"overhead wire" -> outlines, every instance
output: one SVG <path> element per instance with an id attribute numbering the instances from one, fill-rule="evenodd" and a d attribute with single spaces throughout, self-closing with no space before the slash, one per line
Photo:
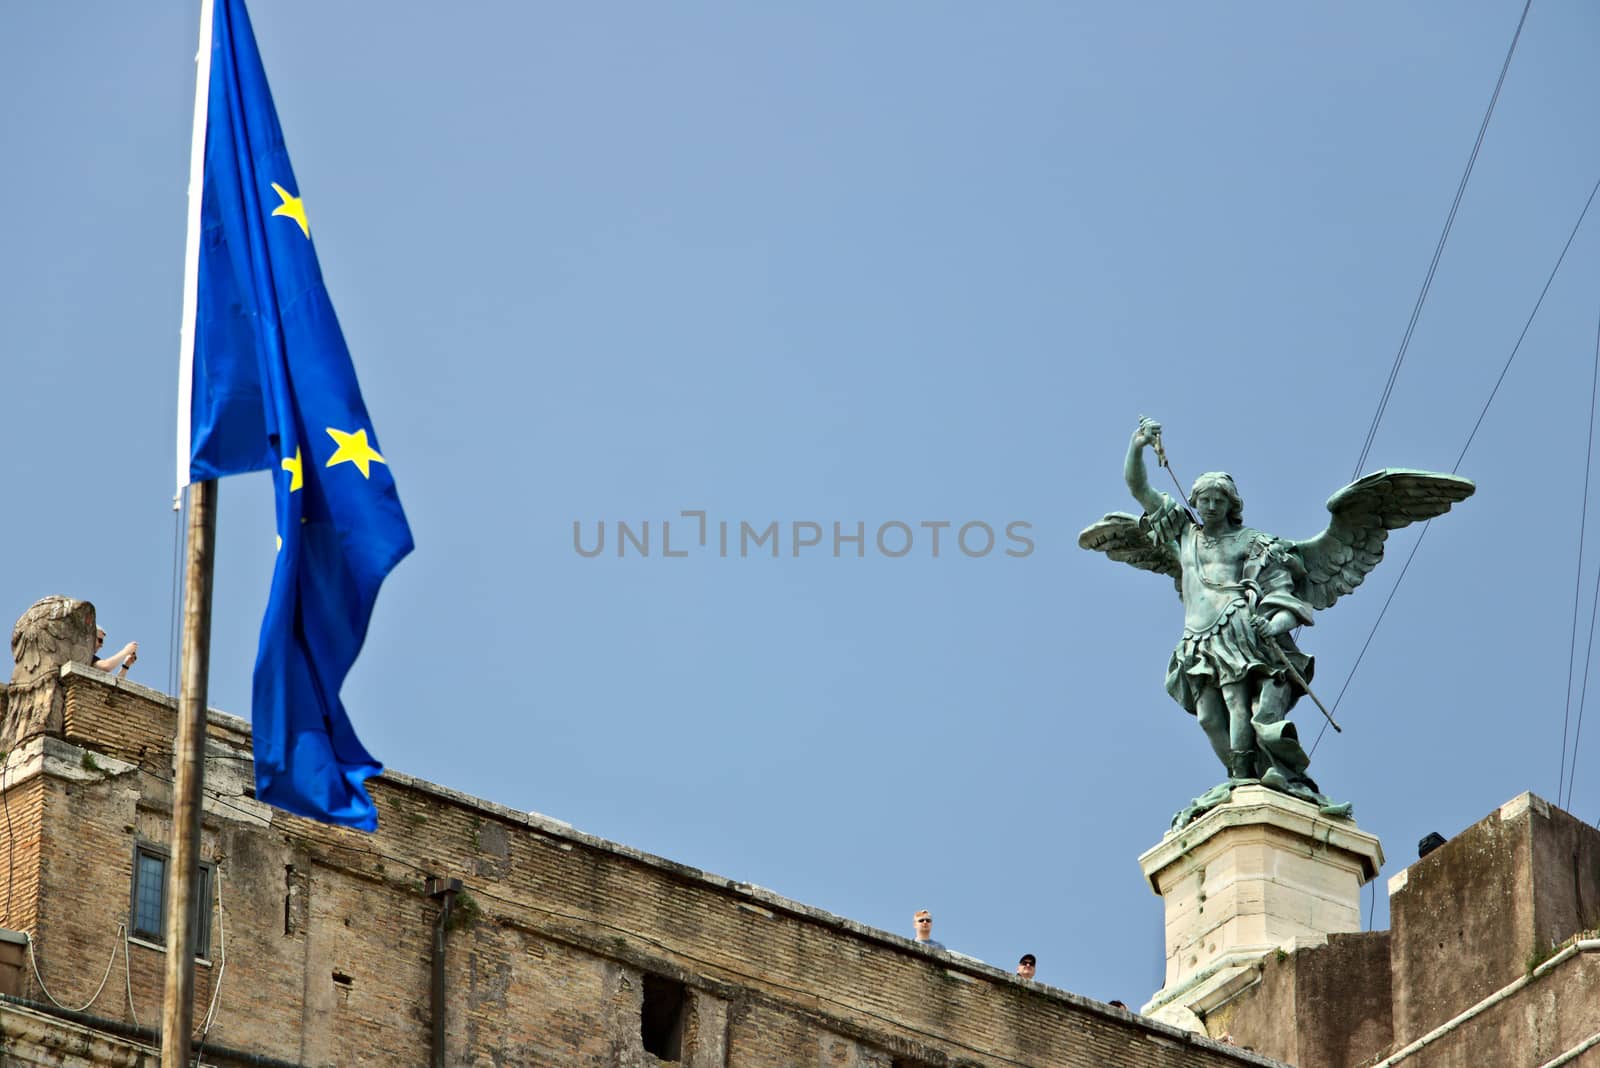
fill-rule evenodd
<path id="1" fill-rule="evenodd" d="M 1578 738 L 1581 734 L 1581 727 L 1589 678 L 1593 644 L 1596 626 L 1596 617 L 1600 612 L 1600 575 L 1597 576 L 1594 598 L 1591 609 L 1591 615 L 1587 640 L 1589 650 L 1586 654 L 1582 684 L 1579 701 L 1578 729 L 1573 740 L 1573 761 L 1572 774 L 1566 780 L 1567 795 L 1564 799 L 1558 792 L 1557 801 L 1563 809 L 1569 808 L 1575 777 Z"/>
<path id="2" fill-rule="evenodd" d="M 1574 587 L 1574 601 L 1569 648 L 1569 657 L 1563 723 L 1561 759 L 1556 798 L 1560 804 L 1566 779 L 1567 751 L 1579 606 L 1583 573 L 1583 560 L 1586 537 L 1586 523 L 1592 465 L 1597 391 L 1600 387 L 1600 325 L 1597 325 L 1596 351 L 1591 384 L 1591 397 L 1577 556 L 1577 563 Z M 1585 693 L 1593 645 L 1594 611 L 1592 608 L 1589 642 L 1587 646 L 1584 673 Z M 1600 606 L 1600 572 L 1596 574 L 1596 604 Z M 1574 774 L 1576 762 L 1576 745 L 1574 741 Z M 1580 696 L 1580 725 L 1583 701 Z"/>
<path id="3" fill-rule="evenodd" d="M 1600 572 L 1597 572 L 1594 598 L 1592 606 L 1584 669 L 1584 682 L 1579 699 L 1577 721 L 1573 736 L 1571 773 L 1566 776 L 1566 797 L 1562 804 L 1563 809 L 1570 810 L 1579 753 L 1579 744 L 1586 703 L 1587 686 L 1593 654 L 1596 618 L 1600 613 Z M 1600 324 L 1597 324 L 1596 352 L 1593 376 L 1595 384 L 1600 384 Z M 1596 387 L 1592 384 L 1589 448 L 1592 454 Z M 1565 769 L 1566 736 L 1564 719 L 1563 742 L 1563 769 Z M 1558 801 L 1562 800 L 1558 788 Z M 1588 468 L 1586 459 L 1586 477 Z"/>
<path id="4" fill-rule="evenodd" d="M 1450 233 L 1482 145 L 1533 1 L 1526 1 L 1485 112 L 1423 282 L 1420 289 L 1357 461 L 1350 477 L 1352 482 L 1360 477 L 1368 458 L 1434 278 Z"/>
<path id="5" fill-rule="evenodd" d="M 1458 471 L 1526 338 L 1531 327 L 1600 189 L 1600 179 L 1597 179 L 1553 267 L 1474 424 L 1450 472 Z M 1369 647 L 1431 525 L 1430 519 L 1423 526 L 1373 625 L 1344 682 L 1332 707 L 1336 711 Z M 1313 754 L 1328 729 L 1325 721 L 1307 755 Z"/>

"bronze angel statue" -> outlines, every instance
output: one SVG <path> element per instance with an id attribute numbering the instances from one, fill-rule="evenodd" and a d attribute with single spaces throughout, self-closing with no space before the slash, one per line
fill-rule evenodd
<path id="1" fill-rule="evenodd" d="M 1349 806 L 1330 803 L 1307 773 L 1309 759 L 1288 716 L 1314 674 L 1314 660 L 1300 651 L 1290 631 L 1314 623 L 1314 614 L 1355 589 L 1382 558 L 1387 532 L 1440 515 L 1475 491 L 1472 481 L 1452 475 L 1390 468 L 1366 476 L 1336 492 L 1326 504 L 1332 517 L 1323 533 L 1304 541 L 1285 540 L 1243 525 L 1243 502 L 1232 477 L 1223 471 L 1201 474 L 1184 503 L 1150 487 L 1144 457 L 1147 445 L 1161 456 L 1160 423 L 1142 417 L 1125 458 L 1125 482 L 1145 514 L 1111 513 L 1079 535 L 1080 546 L 1106 553 L 1111 559 L 1172 576 L 1184 607 L 1184 631 L 1167 667 L 1166 692 L 1198 721 L 1229 778 L 1177 815 L 1176 826 L 1226 798 L 1232 786 L 1248 780 L 1318 804 L 1328 815 L 1349 815 Z"/>

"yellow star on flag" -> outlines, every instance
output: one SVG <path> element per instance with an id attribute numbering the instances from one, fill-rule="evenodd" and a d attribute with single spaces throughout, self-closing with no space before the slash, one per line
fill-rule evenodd
<path id="1" fill-rule="evenodd" d="M 301 490 L 303 486 L 303 468 L 301 450 L 297 447 L 294 457 L 282 459 L 280 465 L 282 469 L 291 472 L 290 492 Z"/>
<path id="2" fill-rule="evenodd" d="M 294 196 L 274 181 L 271 186 L 280 197 L 283 202 L 271 212 L 272 216 L 283 216 L 293 219 L 299 226 L 305 237 L 309 239 L 309 227 L 307 218 L 301 197 Z"/>
<path id="3" fill-rule="evenodd" d="M 349 433 L 327 426 L 326 431 L 336 443 L 337 449 L 324 466 L 330 468 L 341 462 L 352 462 L 359 468 L 364 478 L 370 478 L 370 462 L 387 463 L 368 443 L 367 433 L 364 428 Z"/>

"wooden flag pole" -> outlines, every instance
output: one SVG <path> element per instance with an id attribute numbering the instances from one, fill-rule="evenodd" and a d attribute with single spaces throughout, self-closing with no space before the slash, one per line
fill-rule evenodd
<path id="1" fill-rule="evenodd" d="M 203 789 L 217 482 L 209 480 L 190 485 L 181 658 L 182 668 L 175 761 L 171 859 L 167 873 L 165 985 L 163 998 L 161 1068 L 187 1068 L 193 1019 L 195 930 Z"/>
<path id="2" fill-rule="evenodd" d="M 188 1068 L 193 1017 L 195 921 L 197 901 L 211 620 L 217 481 L 189 482 L 191 380 L 197 318 L 198 261 L 213 28 L 213 0 L 201 0 L 194 112 L 188 194 L 178 405 L 178 482 L 180 493 L 187 484 L 189 501 L 183 625 L 181 635 L 181 682 L 174 756 L 175 779 L 171 831 L 171 855 L 166 876 L 166 952 L 161 1033 L 161 1068 Z"/>

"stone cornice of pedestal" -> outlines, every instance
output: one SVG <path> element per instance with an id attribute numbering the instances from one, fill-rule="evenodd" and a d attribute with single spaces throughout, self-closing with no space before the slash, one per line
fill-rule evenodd
<path id="1" fill-rule="evenodd" d="M 1183 1015 L 1188 1013 L 1201 1022 L 1206 1015 L 1259 980 L 1263 961 L 1276 947 L 1270 946 L 1265 949 L 1244 949 L 1221 958 L 1175 987 L 1159 991 L 1138 1011 L 1143 1015 L 1155 1017 L 1176 1026 L 1194 1030 L 1196 1026 Z M 1160 1014 L 1168 1006 L 1176 1006 L 1181 1012 Z"/>
<path id="2" fill-rule="evenodd" d="M 1317 842 L 1329 849 L 1342 851 L 1355 857 L 1360 863 L 1362 885 L 1377 877 L 1384 861 L 1381 845 L 1376 837 L 1360 830 L 1350 821 L 1334 820 L 1321 816 L 1316 805 L 1261 786 L 1240 786 L 1234 790 L 1231 800 L 1214 808 L 1183 829 L 1168 832 L 1162 841 L 1139 857 L 1139 863 L 1153 890 L 1159 895 L 1158 874 L 1212 838 L 1229 829 L 1245 826 L 1277 827 L 1290 834 Z"/>

